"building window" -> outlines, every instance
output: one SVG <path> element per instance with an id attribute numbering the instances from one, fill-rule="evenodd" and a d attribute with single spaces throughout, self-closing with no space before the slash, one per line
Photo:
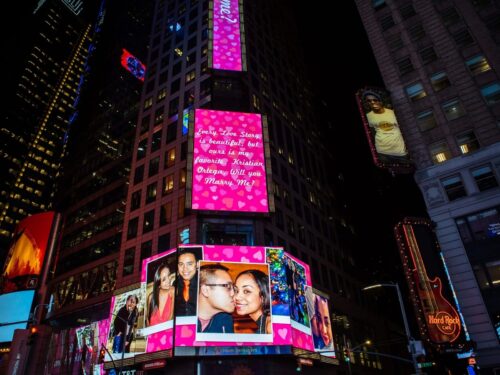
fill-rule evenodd
<path id="1" fill-rule="evenodd" d="M 404 44 L 401 38 L 401 34 L 399 33 L 397 33 L 386 38 L 389 49 L 393 52 L 398 50 L 402 48 Z"/>
<path id="2" fill-rule="evenodd" d="M 125 251 L 124 262 L 123 272 L 122 275 L 125 276 L 133 274 L 134 270 L 135 250 L 135 248 L 130 248 Z"/>
<path id="3" fill-rule="evenodd" d="M 171 167 L 176 164 L 175 163 L 176 156 L 175 147 L 166 151 L 165 156 L 165 168 Z"/>
<path id="4" fill-rule="evenodd" d="M 144 214 L 143 229 L 143 233 L 146 233 L 151 231 L 152 229 L 153 231 L 154 223 L 154 210 L 150 210 L 152 211 L 149 211 Z"/>
<path id="5" fill-rule="evenodd" d="M 483 97 L 488 105 L 492 105 L 496 103 L 500 102 L 500 83 L 496 82 L 491 84 L 490 84 L 481 88 L 481 93 Z"/>
<path id="6" fill-rule="evenodd" d="M 185 198 L 186 197 L 182 196 L 178 198 L 178 207 L 177 218 L 179 219 L 184 217 L 185 215 Z"/>
<path id="7" fill-rule="evenodd" d="M 454 7 L 449 8 L 441 11 L 441 16 L 443 20 L 443 23 L 447 26 L 454 24 L 460 20 L 460 17 L 458 13 Z"/>
<path id="8" fill-rule="evenodd" d="M 127 239 L 131 239 L 136 237 L 137 236 L 138 224 L 138 219 L 137 217 L 132 219 L 128 221 L 127 235 Z"/>
<path id="9" fill-rule="evenodd" d="M 134 185 L 139 183 L 142 182 L 144 173 L 144 165 L 141 165 L 136 168 L 134 172 L 134 182 L 133 180 Z"/>
<path id="10" fill-rule="evenodd" d="M 146 156 L 147 148 L 147 138 L 142 140 L 138 144 L 136 156 L 136 160 L 140 160 L 144 158 Z"/>
<path id="11" fill-rule="evenodd" d="M 430 81 L 433 88 L 436 92 L 440 91 L 450 86 L 450 82 L 445 72 L 439 72 L 430 76 Z"/>
<path id="12" fill-rule="evenodd" d="M 160 235 L 158 238 L 158 251 L 159 253 L 167 250 L 170 248 L 170 233 L 165 233 L 167 234 Z"/>
<path id="13" fill-rule="evenodd" d="M 475 135 L 473 131 L 469 131 L 456 136 L 457 144 L 458 144 L 462 154 L 466 154 L 470 152 L 474 151 L 480 148 L 479 142 L 477 140 Z"/>
<path id="14" fill-rule="evenodd" d="M 149 130 L 150 115 L 148 115 L 144 117 L 141 122 L 141 134 Z"/>
<path id="15" fill-rule="evenodd" d="M 466 113 L 465 112 L 457 98 L 448 101 L 442 104 L 442 108 L 445 115 L 446 119 L 450 121 L 460 117 L 464 115 Z"/>
<path id="16" fill-rule="evenodd" d="M 151 107 L 153 103 L 153 99 L 154 98 L 151 97 L 147 98 L 144 102 L 144 110 L 145 110 Z"/>
<path id="17" fill-rule="evenodd" d="M 158 93 L 157 98 L 157 102 L 159 102 L 165 98 L 167 94 L 167 92 L 166 88 L 161 89 Z"/>
<path id="18" fill-rule="evenodd" d="M 432 158 L 433 162 L 436 164 L 441 163 L 451 158 L 451 154 L 449 150 L 448 146 L 446 142 L 440 142 L 430 145 L 430 151 Z"/>
<path id="19" fill-rule="evenodd" d="M 463 184 L 462 178 L 458 175 L 456 175 L 441 180 L 441 182 L 449 200 L 451 201 L 467 196 L 467 193 Z"/>
<path id="20" fill-rule="evenodd" d="M 172 202 L 168 202 L 164 204 L 163 204 L 160 209 L 160 225 L 164 225 L 169 224 L 172 222 Z"/>
<path id="21" fill-rule="evenodd" d="M 471 170 L 472 175 L 474 178 L 479 191 L 483 191 L 497 187 L 498 183 L 496 178 L 492 169 L 489 165 L 485 165 Z"/>
<path id="22" fill-rule="evenodd" d="M 402 18 L 404 20 L 408 19 L 416 14 L 415 10 L 412 4 L 410 3 L 404 4 L 406 5 L 401 6 L 399 10 Z"/>
<path id="23" fill-rule="evenodd" d="M 159 169 L 159 164 L 160 158 L 159 156 L 150 160 L 149 162 L 148 177 L 150 177 L 158 173 Z"/>
<path id="24" fill-rule="evenodd" d="M 436 121 L 433 112 L 433 110 L 428 110 L 421 112 L 416 115 L 417 123 L 421 131 L 426 131 L 436 127 Z"/>
<path id="25" fill-rule="evenodd" d="M 420 57 L 424 65 L 432 62 L 436 60 L 437 60 L 437 56 L 433 47 L 432 46 L 421 49 L 419 52 Z"/>
<path id="26" fill-rule="evenodd" d="M 135 192 L 134 192 L 131 197 L 131 206 L 130 210 L 132 211 L 139 208 L 140 207 L 141 199 L 141 191 L 139 190 Z"/>
<path id="27" fill-rule="evenodd" d="M 372 0 L 372 5 L 373 9 L 377 10 L 380 9 L 386 5 L 386 4 L 385 0 Z"/>
<path id="28" fill-rule="evenodd" d="M 171 117 L 177 114 L 178 114 L 179 102 L 179 98 L 177 97 L 173 99 L 172 99 L 169 104 L 169 117 Z"/>
<path id="29" fill-rule="evenodd" d="M 383 31 L 385 31 L 395 25 L 392 15 L 387 15 L 379 20 L 382 30 Z"/>
<path id="30" fill-rule="evenodd" d="M 175 140 L 176 139 L 177 131 L 177 125 L 174 121 L 174 123 L 169 124 L 167 128 L 166 141 L 166 143 L 169 143 Z"/>
<path id="31" fill-rule="evenodd" d="M 400 75 L 404 75 L 413 71 L 414 71 L 414 67 L 413 66 L 410 58 L 408 57 L 406 57 L 396 62 L 397 65 L 400 73 Z"/>
<path id="32" fill-rule="evenodd" d="M 491 70 L 491 68 L 487 60 L 484 56 L 485 55 L 476 55 L 466 60 L 466 65 L 470 72 L 474 75 L 475 75 Z"/>
<path id="33" fill-rule="evenodd" d="M 156 124 L 158 124 L 162 122 L 164 117 L 164 108 L 163 106 L 161 107 L 155 111 L 155 115 L 154 122 Z"/>
<path id="34" fill-rule="evenodd" d="M 460 30 L 452 35 L 453 38 L 458 46 L 464 47 L 473 43 L 474 42 L 472 37 L 467 29 L 466 28 L 461 30 Z"/>
<path id="35" fill-rule="evenodd" d="M 153 133 L 151 143 L 151 152 L 157 151 L 160 148 L 161 144 L 161 138 L 162 134 L 161 130 L 160 130 Z"/>
<path id="36" fill-rule="evenodd" d="M 420 22 L 408 27 L 408 33 L 413 42 L 421 39 L 425 36 L 425 31 L 421 23 Z"/>
<path id="37" fill-rule="evenodd" d="M 188 72 L 185 77 L 185 83 L 187 84 L 194 80 L 196 76 L 195 70 L 191 70 L 193 71 Z"/>
<path id="38" fill-rule="evenodd" d="M 146 203 L 150 203 L 154 201 L 155 201 L 157 193 L 157 182 L 150 184 L 147 187 Z"/>
<path id="39" fill-rule="evenodd" d="M 163 188 L 162 190 L 164 195 L 168 194 L 172 192 L 174 188 L 174 174 L 170 174 L 170 175 L 164 177 L 163 180 Z"/>
<path id="40" fill-rule="evenodd" d="M 482 241 L 500 237 L 500 210 L 497 208 L 492 208 L 456 220 L 460 235 L 464 243 L 469 243 L 475 241 Z"/>
<path id="41" fill-rule="evenodd" d="M 184 187 L 186 186 L 187 172 L 186 168 L 184 168 L 180 170 L 179 177 L 179 187 Z"/>
<path id="42" fill-rule="evenodd" d="M 427 95 L 421 83 L 416 83 L 405 87 L 406 92 L 409 97 L 411 101 L 416 101 L 427 96 Z"/>

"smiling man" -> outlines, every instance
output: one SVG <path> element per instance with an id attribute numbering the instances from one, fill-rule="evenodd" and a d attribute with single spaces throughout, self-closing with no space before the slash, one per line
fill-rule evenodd
<path id="1" fill-rule="evenodd" d="M 196 315 L 197 284 L 198 284 L 197 269 L 197 258 L 195 250 L 189 248 L 182 251 L 178 257 L 178 272 L 176 294 L 175 305 L 176 316 L 192 316 Z"/>
<path id="2" fill-rule="evenodd" d="M 230 275 L 228 272 L 228 268 L 220 264 L 205 265 L 200 267 L 200 284 L 198 300 L 198 332 L 209 333 L 234 333 L 234 327 L 232 315 L 235 308 L 235 304 L 233 300 L 234 294 L 234 286 Z"/>

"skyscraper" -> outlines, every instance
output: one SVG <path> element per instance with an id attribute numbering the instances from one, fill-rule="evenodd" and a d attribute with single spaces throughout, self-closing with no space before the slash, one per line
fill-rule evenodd
<path id="1" fill-rule="evenodd" d="M 31 214 L 47 210 L 52 207 L 56 179 L 58 175 L 61 161 L 65 153 L 66 138 L 75 108 L 92 34 L 91 25 L 61 1 L 48 1 L 36 8 L 34 13 L 24 19 L 31 27 L 20 33 L 19 49 L 15 48 L 15 61 L 22 61 L 21 66 L 15 66 L 6 81 L 6 89 L 12 93 L 6 102 L 1 129 L 2 138 L 1 149 L 2 156 L 1 168 L 4 173 L 1 183 L 0 192 L 0 249 L 4 252 L 14 229 L 19 220 Z"/>
<path id="2" fill-rule="evenodd" d="M 471 337 L 477 344 L 478 362 L 482 369 L 492 370 L 500 366 L 500 324 L 499 255 L 492 250 L 499 247 L 500 197 L 499 181 L 500 139 L 499 125 L 500 113 L 500 84 L 498 72 L 500 67 L 500 31 L 498 25 L 500 13 L 494 1 L 413 1 L 397 2 L 378 0 L 356 2 L 387 89 L 392 93 L 392 100 L 411 156 L 416 166 L 415 179 L 423 194 L 430 217 L 436 225 L 436 233 Z"/>

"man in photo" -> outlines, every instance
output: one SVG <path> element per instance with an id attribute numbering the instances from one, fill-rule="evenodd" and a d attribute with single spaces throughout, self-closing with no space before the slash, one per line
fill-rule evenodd
<path id="1" fill-rule="evenodd" d="M 184 248 L 179 251 L 177 269 L 178 273 L 177 282 L 175 305 L 176 316 L 196 316 L 197 285 L 198 283 L 197 266 L 197 262 L 201 257 L 200 252 L 201 248 Z"/>
<path id="2" fill-rule="evenodd" d="M 234 298 L 234 286 L 227 267 L 220 264 L 211 264 L 200 267 L 200 282 L 198 298 L 198 324 L 197 331 L 205 333 L 234 333 L 234 325 L 232 315 L 235 308 Z"/>

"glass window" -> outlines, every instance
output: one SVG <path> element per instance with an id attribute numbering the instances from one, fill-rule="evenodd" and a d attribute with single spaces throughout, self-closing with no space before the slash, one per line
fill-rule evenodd
<path id="1" fill-rule="evenodd" d="M 136 217 L 137 218 L 130 219 L 128 223 L 127 235 L 127 239 L 131 239 L 136 237 L 137 236 L 138 224 L 138 218 Z"/>
<path id="2" fill-rule="evenodd" d="M 151 107 L 153 103 L 153 99 L 154 98 L 150 97 L 146 99 L 145 98 L 144 106 L 144 110 L 145 110 Z"/>
<path id="3" fill-rule="evenodd" d="M 416 83 L 411 85 L 410 85 L 405 88 L 406 92 L 412 102 L 420 99 L 426 97 L 427 95 L 421 83 Z"/>
<path id="4" fill-rule="evenodd" d="M 130 248 L 125 251 L 124 262 L 123 272 L 122 275 L 125 276 L 133 274 L 134 268 L 135 252 L 135 248 Z"/>
<path id="5" fill-rule="evenodd" d="M 174 121 L 174 123 L 169 124 L 167 128 L 166 141 L 166 143 L 169 143 L 175 140 L 176 139 L 177 131 L 177 125 Z"/>
<path id="6" fill-rule="evenodd" d="M 491 68 L 487 60 L 484 55 L 480 54 L 482 55 L 476 55 L 466 60 L 466 65 L 471 73 L 475 75 L 491 70 Z"/>
<path id="7" fill-rule="evenodd" d="M 408 27 L 408 32 L 410 36 L 413 41 L 416 41 L 424 37 L 425 35 L 425 31 L 421 23 L 420 22 Z"/>
<path id="8" fill-rule="evenodd" d="M 385 0 L 372 0 L 372 5 L 374 9 L 379 9 L 385 6 L 386 4 Z"/>
<path id="9" fill-rule="evenodd" d="M 483 267 L 480 265 L 475 265 L 473 268 L 478 284 L 479 285 L 481 289 L 489 288 L 489 283 L 485 272 L 484 271 Z"/>
<path id="10" fill-rule="evenodd" d="M 476 168 L 471 171 L 472 175 L 474 178 L 478 187 L 479 191 L 484 191 L 498 186 L 497 180 L 492 169 L 489 165 L 486 165 Z"/>
<path id="11" fill-rule="evenodd" d="M 142 182 L 144 173 L 144 165 L 141 165 L 136 168 L 134 172 L 134 185 L 140 182 Z"/>
<path id="12" fill-rule="evenodd" d="M 450 8 L 445 9 L 440 12 L 443 20 L 443 23 L 447 26 L 449 26 L 459 21 L 460 17 L 458 13 L 454 7 L 450 7 Z"/>
<path id="13" fill-rule="evenodd" d="M 149 211 L 144 214 L 143 229 L 143 233 L 145 233 L 149 232 L 153 229 L 154 225 L 154 210 L 150 210 L 152 211 Z"/>
<path id="14" fill-rule="evenodd" d="M 172 222 L 172 202 L 168 202 L 164 204 L 163 204 L 160 209 L 160 225 L 164 225 L 169 224 Z"/>
<path id="15" fill-rule="evenodd" d="M 500 259 L 495 261 L 485 263 L 485 266 L 487 270 L 493 287 L 498 286 L 500 286 Z"/>
<path id="16" fill-rule="evenodd" d="M 479 241 L 488 239 L 489 238 L 498 238 L 500 235 L 500 212 L 497 208 L 493 208 L 479 213 L 467 216 L 466 218 L 472 233 L 475 240 Z"/>
<path id="17" fill-rule="evenodd" d="M 443 141 L 430 145 L 430 152 L 432 156 L 433 162 L 436 164 L 441 163 L 451 158 L 451 153 L 449 150 L 447 143 Z"/>
<path id="18" fill-rule="evenodd" d="M 130 210 L 132 211 L 140 207 L 141 199 L 141 191 L 139 190 L 135 192 L 134 192 L 131 197 L 131 208 Z"/>
<path id="19" fill-rule="evenodd" d="M 475 135 L 473 131 L 468 131 L 457 136 L 456 139 L 462 154 L 465 154 L 476 150 L 480 148 L 479 142 L 477 140 Z"/>
<path id="20" fill-rule="evenodd" d="M 152 202 L 156 199 L 157 191 L 157 182 L 150 184 L 147 187 L 146 203 L 148 203 Z"/>
<path id="21" fill-rule="evenodd" d="M 136 156 L 136 160 L 140 160 L 146 156 L 147 148 L 147 138 L 142 140 L 141 140 L 138 145 Z"/>
<path id="22" fill-rule="evenodd" d="M 444 112 L 446 118 L 450 121 L 460 117 L 464 115 L 466 113 L 465 112 L 458 99 L 456 98 L 451 100 L 450 100 L 442 104 L 442 108 Z"/>
<path id="23" fill-rule="evenodd" d="M 448 197 L 449 201 L 452 201 L 468 195 L 463 184 L 462 178 L 458 175 L 456 175 L 440 180 L 443 186 Z"/>
<path id="24" fill-rule="evenodd" d="M 172 192 L 174 188 L 174 174 L 170 174 L 170 175 L 164 177 L 163 180 L 163 196 Z"/>
<path id="25" fill-rule="evenodd" d="M 500 102 L 500 83 L 496 82 L 491 84 L 490 84 L 481 88 L 481 93 L 483 97 L 488 105 L 492 105 L 496 103 Z"/>
<path id="26" fill-rule="evenodd" d="M 177 216 L 178 214 L 178 219 L 183 218 L 185 215 L 185 198 L 186 197 L 182 196 L 178 198 L 178 209 Z"/>
<path id="27" fill-rule="evenodd" d="M 432 110 L 427 110 L 422 112 L 421 112 L 416 115 L 417 123 L 421 131 L 426 131 L 436 127 L 436 121 Z"/>
<path id="28" fill-rule="evenodd" d="M 413 71 L 414 71 L 414 67 L 413 66 L 410 58 L 408 57 L 406 57 L 402 59 L 397 61 L 396 63 L 398 67 L 400 74 L 400 75 L 404 75 Z"/>
<path id="29" fill-rule="evenodd" d="M 141 244 L 141 252 L 140 257 L 141 263 L 142 265 L 142 260 L 151 257 L 152 253 L 152 241 L 150 240 Z"/>
<path id="30" fill-rule="evenodd" d="M 186 168 L 184 168 L 180 170 L 179 177 L 179 187 L 185 187 L 186 183 L 187 176 L 187 172 Z"/>
<path id="31" fill-rule="evenodd" d="M 463 242 L 465 243 L 469 243 L 473 241 L 473 238 L 466 220 L 463 218 L 459 218 L 461 219 L 456 219 L 456 224 Z"/>
<path id="32" fill-rule="evenodd" d="M 406 5 L 401 6 L 399 10 L 403 20 L 405 20 L 415 15 L 416 13 L 414 8 L 412 4 L 410 3 L 404 4 Z"/>
<path id="33" fill-rule="evenodd" d="M 160 235 L 158 238 L 158 252 L 162 252 L 169 249 L 170 247 L 170 233 L 165 233 L 167 234 Z"/>
<path id="34" fill-rule="evenodd" d="M 171 85 L 170 90 L 171 94 L 175 94 L 180 88 L 180 79 L 177 79 L 171 83 Z"/>
<path id="35" fill-rule="evenodd" d="M 156 124 L 158 124 L 162 122 L 164 117 L 164 108 L 163 106 L 159 108 L 155 111 L 155 115 L 154 122 Z"/>
<path id="36" fill-rule="evenodd" d="M 386 39 L 389 49 L 394 52 L 402 48 L 404 44 L 401 38 L 401 34 L 400 33 L 396 33 L 396 34 L 390 36 Z"/>
<path id="37" fill-rule="evenodd" d="M 435 91 L 440 91 L 450 86 L 450 82 L 445 72 L 439 72 L 432 75 L 431 74 L 430 81 L 432 86 Z"/>
<path id="38" fill-rule="evenodd" d="M 161 139 L 162 133 L 160 129 L 159 131 L 154 132 L 152 136 L 151 147 L 151 151 L 153 152 L 159 149 L 161 145 Z"/>
<path id="39" fill-rule="evenodd" d="M 383 31 L 385 31 L 392 27 L 395 24 L 391 14 L 386 16 L 380 19 L 380 24 Z"/>
<path id="40" fill-rule="evenodd" d="M 176 156 L 175 147 L 166 151 L 165 158 L 165 168 L 172 167 L 175 163 Z"/>
<path id="41" fill-rule="evenodd" d="M 432 46 L 421 49 L 419 52 L 420 57 L 424 65 L 434 61 L 437 60 L 437 56 L 433 47 Z"/>
<path id="42" fill-rule="evenodd" d="M 454 39 L 456 44 L 463 47 L 472 44 L 474 41 L 468 30 L 465 28 L 456 32 L 452 35 Z"/>
<path id="43" fill-rule="evenodd" d="M 150 160 L 149 164 L 148 177 L 150 177 L 158 173 L 159 169 L 159 164 L 160 158 L 159 156 Z"/>
<path id="44" fill-rule="evenodd" d="M 148 115 L 144 117 L 141 122 L 141 134 L 149 130 L 150 115 Z"/>

